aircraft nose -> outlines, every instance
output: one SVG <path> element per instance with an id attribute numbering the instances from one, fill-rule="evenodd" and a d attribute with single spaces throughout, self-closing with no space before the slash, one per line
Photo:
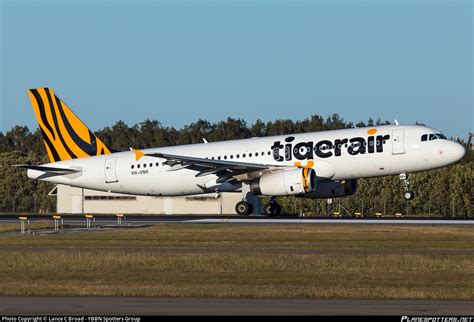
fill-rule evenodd
<path id="1" fill-rule="evenodd" d="M 449 152 L 450 158 L 455 162 L 459 161 L 465 154 L 466 152 L 465 147 L 459 143 L 455 142 L 451 142 Z"/>

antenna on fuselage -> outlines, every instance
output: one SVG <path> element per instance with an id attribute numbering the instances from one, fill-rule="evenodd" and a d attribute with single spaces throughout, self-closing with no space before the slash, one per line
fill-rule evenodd
<path id="1" fill-rule="evenodd" d="M 203 142 L 206 144 L 208 144 L 208 141 L 204 138 L 203 137 Z"/>
<path id="2" fill-rule="evenodd" d="M 399 124 L 398 120 L 396 119 L 394 119 L 394 122 L 397 127 Z"/>

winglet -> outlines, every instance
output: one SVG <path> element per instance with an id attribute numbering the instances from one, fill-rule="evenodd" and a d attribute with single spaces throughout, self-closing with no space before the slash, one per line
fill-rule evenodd
<path id="1" fill-rule="evenodd" d="M 134 152 L 135 153 L 136 161 L 139 161 L 141 157 L 142 157 L 146 154 L 138 150 L 136 150 L 130 147 L 130 151 Z"/>

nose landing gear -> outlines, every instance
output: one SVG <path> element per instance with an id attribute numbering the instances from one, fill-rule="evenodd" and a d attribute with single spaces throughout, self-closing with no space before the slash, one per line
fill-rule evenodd
<path id="1" fill-rule="evenodd" d="M 410 184 L 409 179 L 410 175 L 405 173 L 403 173 L 399 175 L 404 191 L 403 195 L 406 200 L 410 200 L 414 199 L 415 195 L 414 192 L 410 191 Z"/>

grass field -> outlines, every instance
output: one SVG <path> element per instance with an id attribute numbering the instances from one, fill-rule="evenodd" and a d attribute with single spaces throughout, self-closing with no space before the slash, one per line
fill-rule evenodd
<path id="1" fill-rule="evenodd" d="M 34 222 L 29 225 L 29 226 L 25 224 L 25 229 L 27 232 L 28 228 L 29 228 L 33 230 L 36 229 L 45 229 L 54 228 L 54 224 L 49 221 L 43 220 L 35 222 Z M 19 224 L 4 224 L 0 225 L 0 233 L 15 232 L 19 232 Z"/>
<path id="2" fill-rule="evenodd" d="M 381 298 L 404 299 L 474 299 L 474 230 L 470 227 L 425 226 L 325 225 L 209 225 L 167 224 L 145 228 L 75 234 L 63 234 L 27 236 L 0 234 L 0 295 L 85 295 L 247 297 Z M 17 224 L 8 229 L 19 229 Z"/>

